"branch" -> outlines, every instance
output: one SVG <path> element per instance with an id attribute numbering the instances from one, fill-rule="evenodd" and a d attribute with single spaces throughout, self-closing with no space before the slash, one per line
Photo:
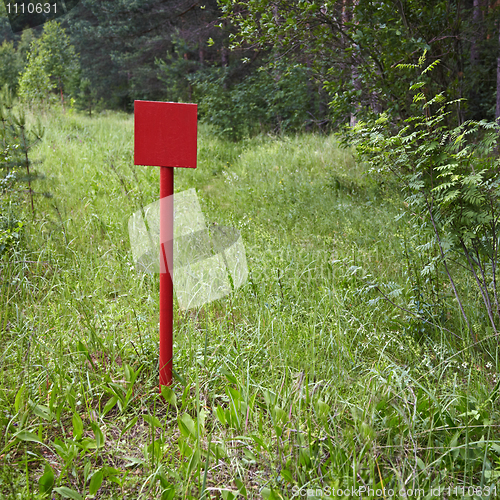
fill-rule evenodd
<path id="1" fill-rule="evenodd" d="M 496 268 L 498 252 L 497 240 L 496 231 L 496 223 L 494 215 L 494 210 L 493 201 L 490 197 L 490 201 L 493 218 L 492 228 L 492 232 L 493 250 L 491 260 L 493 278 L 494 298 L 497 311 L 497 314 L 500 318 L 500 309 L 497 291 L 496 272 Z"/>
<path id="2" fill-rule="evenodd" d="M 457 290 L 454 281 L 448 268 L 445 256 L 442 248 L 442 244 L 439 236 L 439 232 L 436 225 L 427 197 L 425 197 L 425 200 L 430 217 L 438 243 L 438 245 L 442 261 L 457 301 L 470 333 L 473 337 L 473 338 L 477 343 L 477 338 L 470 325 L 469 321 L 465 312 Z"/>

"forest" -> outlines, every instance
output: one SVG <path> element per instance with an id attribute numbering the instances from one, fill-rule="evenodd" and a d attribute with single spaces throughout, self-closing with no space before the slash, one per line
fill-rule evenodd
<path id="1" fill-rule="evenodd" d="M 238 498 L 487 499 L 500 498 L 500 289 L 500 0 L 68 0 L 32 5 L 36 15 L 13 16 L 13 3 L 6 0 L 0 6 L 0 493 L 4 499 L 233 499 Z M 145 272 L 136 258 L 130 221 L 147 213 L 159 198 L 160 169 L 134 164 L 134 101 L 197 103 L 197 168 L 176 168 L 175 195 L 195 197 L 215 249 L 217 230 L 237 236 L 246 259 L 244 278 L 229 274 L 229 292 L 186 307 L 181 288 L 175 289 L 173 383 L 159 388 L 159 273 Z"/>
<path id="2" fill-rule="evenodd" d="M 395 119 L 406 119 L 410 114 L 407 90 L 416 75 L 396 70 L 397 65 L 416 63 L 425 50 L 429 64 L 439 59 L 440 65 L 429 75 L 428 94 L 444 91 L 449 99 L 464 99 L 455 121 L 460 124 L 469 119 L 495 120 L 499 115 L 499 52 L 498 2 L 482 0 L 427 2 L 399 1 L 379 2 L 347 0 L 330 2 L 210 1 L 202 3 L 194 0 L 94 1 L 82 0 L 60 20 L 74 51 L 65 53 L 63 87 L 65 95 L 72 97 L 80 109 L 114 109 L 131 112 L 135 99 L 194 102 L 200 105 L 200 117 L 212 123 L 218 132 L 234 139 L 264 131 L 275 133 L 303 130 L 318 131 L 336 130 L 354 118 L 388 111 Z M 1 28 L 0 85 L 8 84 L 15 92 L 26 63 L 30 44 L 44 33 L 41 26 L 14 34 L 4 14 Z"/>

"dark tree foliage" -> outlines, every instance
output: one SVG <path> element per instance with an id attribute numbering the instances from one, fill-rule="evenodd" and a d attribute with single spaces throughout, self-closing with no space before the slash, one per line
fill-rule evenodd
<path id="1" fill-rule="evenodd" d="M 11 28 L 14 33 L 19 33 L 27 29 L 41 26 L 50 21 L 66 15 L 80 0 L 51 0 L 53 1 L 44 3 L 38 2 L 21 2 L 17 3 L 13 2 L 5 2 L 7 14 Z"/>
<path id="2" fill-rule="evenodd" d="M 235 44 L 245 43 L 273 49 L 303 62 L 309 61 L 317 77 L 328 90 L 332 98 L 332 106 L 340 122 L 382 111 L 386 111 L 396 118 L 403 119 L 409 116 L 411 103 L 405 99 L 406 89 L 416 75 L 407 77 L 394 69 L 399 64 L 416 64 L 424 50 L 428 50 L 428 58 L 431 62 L 439 59 L 441 63 L 428 78 L 427 93 L 431 94 L 446 89 L 449 98 L 473 97 L 466 107 L 462 107 L 455 118 L 460 123 L 469 116 L 493 118 L 496 89 L 496 60 L 498 52 L 498 34 L 499 4 L 493 0 L 437 0 L 432 2 L 421 0 L 392 0 L 381 2 L 370 0 L 244 0 L 240 1 L 220 0 L 225 17 L 239 27 L 238 36 L 233 40 Z"/>
<path id="3" fill-rule="evenodd" d="M 280 132 L 314 124 L 320 127 L 324 124 L 327 107 L 326 95 L 312 79 L 308 63 L 300 64 L 277 57 L 266 47 L 257 48 L 244 46 L 229 51 L 230 36 L 236 34 L 236 28 L 221 17 L 221 12 L 217 0 L 202 2 L 195 0 L 119 0 L 82 0 L 67 18 L 66 25 L 80 58 L 81 71 L 78 76 L 79 88 L 73 91 L 81 107 L 89 111 L 102 105 L 131 111 L 135 99 L 199 102 L 200 117 L 210 121 L 218 131 L 235 139 L 263 130 Z"/>
<path id="4" fill-rule="evenodd" d="M 151 0 L 82 0 L 69 17 L 67 24 L 81 61 L 82 77 L 87 78 L 95 88 L 98 96 L 113 105 L 129 109 L 134 99 L 163 99 L 169 96 L 173 100 L 189 98 L 189 93 L 180 92 L 174 97 L 171 89 L 166 88 L 164 65 L 173 66 L 173 71 L 182 73 L 179 79 L 185 79 L 187 75 L 202 66 L 224 59 L 223 52 L 227 52 L 223 41 L 225 37 L 223 31 L 217 27 L 219 12 L 216 0 L 208 0 L 202 3 L 192 0 L 171 0 L 167 1 Z M 216 42 L 210 47 L 209 38 Z M 186 80 L 183 91 L 189 86 Z"/>
<path id="5" fill-rule="evenodd" d="M 85 109 L 116 108 L 131 111 L 135 99 L 192 101 L 200 103 L 200 111 L 219 129 L 235 137 L 265 129 L 279 132 L 304 127 L 324 129 L 384 111 L 397 120 L 405 119 L 411 112 L 406 90 L 417 75 L 403 75 L 397 68 L 398 64 L 415 64 L 426 49 L 428 61 L 442 61 L 429 76 L 425 91 L 429 95 L 445 90 L 448 99 L 466 98 L 452 118 L 457 125 L 468 119 L 494 119 L 500 112 L 500 63 L 499 30 L 500 2 L 493 0 L 389 0 L 385 2 L 362 0 L 82 0 L 62 20 L 80 57 L 81 69 L 67 90 Z M 13 40 L 15 52 L 20 54 L 21 38 L 12 33 L 3 17 L 0 27 L 4 40 Z M 13 58 L 12 47 L 4 46 L 4 59 Z M 31 30 L 35 37 L 40 36 L 41 28 Z M 1 80 L 12 80 L 12 71 Z"/>

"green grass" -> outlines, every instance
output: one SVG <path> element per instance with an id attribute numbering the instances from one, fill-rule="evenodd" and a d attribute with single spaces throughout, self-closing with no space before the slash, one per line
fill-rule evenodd
<path id="1" fill-rule="evenodd" d="M 499 351 L 475 318 L 483 349 L 472 348 L 461 331 L 459 314 L 447 286 L 441 284 L 441 309 L 432 313 L 458 338 L 380 299 L 374 283 L 397 305 L 407 308 L 416 300 L 406 256 L 414 250 L 411 229 L 396 219 L 404 207 L 395 188 L 365 175 L 347 151 L 339 149 L 334 137 L 307 135 L 279 138 L 263 136 L 233 144 L 217 138 L 204 125 L 199 129 L 198 168 L 175 170 L 176 192 L 195 187 L 208 222 L 236 227 L 242 232 L 249 268 L 249 281 L 230 296 L 186 312 L 175 309 L 174 383 L 161 400 L 158 394 L 158 276 L 136 274 L 126 230 L 129 215 L 158 198 L 159 169 L 133 166 L 133 118 L 125 115 L 63 116 L 54 111 L 44 116 L 46 134 L 34 153 L 46 178 L 34 189 L 51 192 L 52 198 L 37 197 L 35 216 L 26 209 L 23 241 L 0 261 L 0 430 L 0 491 L 3 499 L 19 499 L 52 497 L 116 499 L 183 498 L 292 498 L 325 496 L 334 489 L 366 488 L 360 498 L 396 498 L 412 497 L 410 490 L 423 489 L 427 498 L 462 498 L 459 487 L 486 487 L 496 487 L 500 466 L 497 369 Z M 450 495 L 430 491 L 450 486 Z"/>

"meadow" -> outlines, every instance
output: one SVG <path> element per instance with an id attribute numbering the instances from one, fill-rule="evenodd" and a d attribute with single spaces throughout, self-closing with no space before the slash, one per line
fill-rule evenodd
<path id="1" fill-rule="evenodd" d="M 128 235 L 128 217 L 159 197 L 159 169 L 133 165 L 133 116 L 108 112 L 91 118 L 55 110 L 42 113 L 45 135 L 32 154 L 45 178 L 36 182 L 34 191 L 50 193 L 50 197 L 36 196 L 34 214 L 26 201 L 21 242 L 0 258 L 0 494 L 4 499 L 83 498 L 113 499 L 306 498 L 495 498 L 500 473 L 498 340 L 483 329 L 480 316 L 474 317 L 474 296 L 469 304 L 479 342 L 474 345 L 463 329 L 455 301 L 438 268 L 428 279 L 437 298 L 432 304 L 415 293 L 415 263 L 425 260 L 404 216 L 404 201 L 396 186 L 386 179 L 370 175 L 332 135 L 260 136 L 236 142 L 223 141 L 206 124 L 199 127 L 197 169 L 176 169 L 175 191 L 195 188 L 207 222 L 239 228 L 244 242 L 249 272 L 247 283 L 229 296 L 186 311 L 174 307 L 174 384 L 158 394 L 158 275 L 139 274 L 133 262 Z M 423 321 L 421 311 L 431 307 L 434 321 Z M 467 291 L 467 276 L 458 282 Z"/>

